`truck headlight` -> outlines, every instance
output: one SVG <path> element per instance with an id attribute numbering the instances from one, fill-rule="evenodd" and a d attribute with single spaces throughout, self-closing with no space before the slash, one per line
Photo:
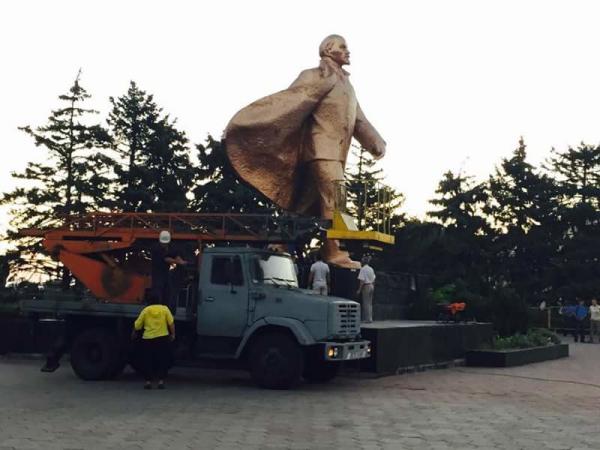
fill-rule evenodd
<path id="1" fill-rule="evenodd" d="M 339 348 L 334 346 L 328 348 L 327 353 L 328 358 L 333 359 L 338 358 L 338 357 L 340 354 Z"/>

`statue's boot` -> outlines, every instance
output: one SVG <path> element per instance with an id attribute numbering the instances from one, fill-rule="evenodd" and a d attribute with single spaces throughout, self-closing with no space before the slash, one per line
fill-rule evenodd
<path id="1" fill-rule="evenodd" d="M 322 248 L 322 256 L 324 261 L 335 266 L 351 269 L 360 269 L 360 262 L 351 259 L 349 253 L 340 249 L 339 242 L 338 240 L 326 239 Z"/>

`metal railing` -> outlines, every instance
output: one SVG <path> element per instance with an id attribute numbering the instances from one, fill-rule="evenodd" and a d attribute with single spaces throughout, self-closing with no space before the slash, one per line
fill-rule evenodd
<path id="1" fill-rule="evenodd" d="M 85 215 L 65 217 L 62 225 L 48 229 L 23 229 L 18 231 L 21 236 L 46 237 L 52 232 L 55 239 L 61 238 L 72 239 L 82 238 L 111 239 L 126 237 L 133 238 L 157 238 L 160 230 L 169 230 L 172 234 L 172 239 L 218 241 L 223 240 L 281 242 L 292 241 L 302 235 L 316 232 L 325 226 L 325 222 L 318 219 L 291 215 L 259 214 L 177 213 L 109 213 L 98 212 Z"/>
<path id="2" fill-rule="evenodd" d="M 392 230 L 392 225 L 391 221 L 394 210 L 393 202 L 394 198 L 392 188 L 378 181 L 370 180 L 355 182 L 349 182 L 344 180 L 334 181 L 334 201 L 335 209 L 344 213 L 351 215 L 356 219 L 358 230 L 372 230 L 387 234 L 391 234 Z"/>
<path id="3" fill-rule="evenodd" d="M 561 307 L 559 306 L 548 306 L 542 310 L 538 307 L 529 307 L 529 314 L 531 325 L 552 330 L 556 332 L 570 333 L 575 329 L 573 320 L 565 315 L 560 313 Z M 589 332 L 589 317 L 583 320 L 585 321 L 585 327 L 586 333 Z"/>

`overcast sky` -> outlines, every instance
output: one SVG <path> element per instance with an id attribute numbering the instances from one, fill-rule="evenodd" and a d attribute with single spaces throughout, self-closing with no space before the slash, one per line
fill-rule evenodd
<path id="1" fill-rule="evenodd" d="M 218 137 L 233 114 L 252 101 L 287 87 L 301 70 L 318 64 L 318 44 L 328 33 L 345 35 L 351 52 L 351 79 L 364 112 L 387 142 L 388 152 L 383 164 L 388 183 L 406 195 L 405 212 L 422 216 L 444 171 L 462 170 L 483 180 L 516 146 L 520 135 L 525 137 L 532 163 L 541 162 L 553 146 L 562 150 L 583 140 L 591 144 L 600 143 L 600 41 L 598 1 L 483 1 L 432 0 L 398 1 L 189 1 L 32 1 L 22 0 L 0 3 L 0 143 L 0 192 L 13 188 L 10 171 L 23 169 L 27 163 L 44 155 L 17 126 L 44 124 L 51 110 L 59 105 L 57 97 L 69 88 L 79 68 L 83 69 L 82 84 L 93 96 L 91 104 L 105 116 L 109 109 L 108 97 L 124 94 L 131 79 L 154 96 L 158 104 L 177 121 L 194 143 L 202 141 L 209 132 Z M 6 211 L 0 213 L 0 228 L 7 224 Z"/>

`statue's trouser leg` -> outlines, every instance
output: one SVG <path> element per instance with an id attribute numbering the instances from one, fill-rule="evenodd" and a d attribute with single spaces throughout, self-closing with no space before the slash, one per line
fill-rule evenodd
<path id="1" fill-rule="evenodd" d="M 344 180 L 343 166 L 341 161 L 319 160 L 315 160 L 310 163 L 310 172 L 318 192 L 318 198 L 321 217 L 330 220 L 333 218 L 333 214 L 335 207 L 334 203 L 336 190 L 336 184 Z"/>
<path id="2" fill-rule="evenodd" d="M 344 180 L 344 173 L 342 161 L 319 160 L 315 160 L 309 163 L 310 175 L 318 192 L 317 193 L 321 218 L 332 220 L 335 208 L 335 198 L 337 186 L 339 182 Z M 360 264 L 351 260 L 348 253 L 339 249 L 339 241 L 327 239 L 322 250 L 323 258 L 326 262 L 344 267 L 355 268 L 360 267 Z"/>

